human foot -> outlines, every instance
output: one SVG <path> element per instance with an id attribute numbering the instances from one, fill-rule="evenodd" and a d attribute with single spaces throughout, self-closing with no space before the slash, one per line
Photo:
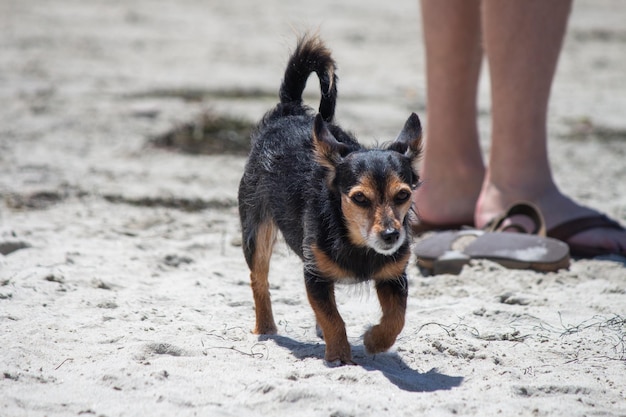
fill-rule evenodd
<path id="1" fill-rule="evenodd" d="M 598 211 L 581 205 L 561 193 L 556 187 L 552 187 L 546 192 L 533 196 L 502 192 L 498 187 L 487 184 L 483 190 L 476 206 L 475 221 L 477 227 L 482 227 L 505 210 L 513 203 L 520 200 L 531 201 L 537 205 L 544 217 L 548 236 L 559 239 L 569 244 L 572 256 L 581 257 L 592 257 L 600 255 L 615 254 L 626 256 L 626 229 L 615 221 L 608 218 Z"/>
<path id="2" fill-rule="evenodd" d="M 429 175 L 426 171 L 422 176 L 422 184 L 414 193 L 414 202 L 419 224 L 433 229 L 437 228 L 448 229 L 466 225 L 471 226 L 474 222 L 474 212 L 481 187 L 484 170 L 476 169 L 462 174 L 453 174 L 449 171 L 446 176 L 439 173 Z"/>

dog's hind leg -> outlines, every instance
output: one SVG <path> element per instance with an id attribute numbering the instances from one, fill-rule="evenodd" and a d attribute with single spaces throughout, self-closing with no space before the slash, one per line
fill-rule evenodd
<path id="1" fill-rule="evenodd" d="M 314 311 L 318 326 L 320 327 L 326 344 L 325 355 L 325 360 L 329 362 L 335 362 L 339 361 L 342 364 L 354 364 L 351 355 L 351 349 L 347 339 L 345 324 L 338 311 L 336 306 L 334 292 L 334 282 L 319 278 L 305 270 L 305 280 L 308 298 L 311 305 Z"/>
<path id="2" fill-rule="evenodd" d="M 407 279 L 405 275 L 395 279 L 381 281 L 377 281 L 376 286 L 377 293 L 382 310 L 382 317 L 379 324 L 372 327 L 364 334 L 364 344 L 367 352 L 372 354 L 382 352 L 387 350 L 394 344 L 397 337 L 404 326 L 408 292 L 407 291 Z"/>
<path id="3" fill-rule="evenodd" d="M 256 314 L 256 322 L 254 333 L 259 334 L 276 334 L 277 328 L 273 317 L 268 279 L 270 260 L 273 248 L 277 235 L 277 228 L 273 221 L 269 220 L 265 220 L 252 227 L 256 227 L 248 238 L 243 240 L 244 252 L 251 271 L 250 276 Z"/>

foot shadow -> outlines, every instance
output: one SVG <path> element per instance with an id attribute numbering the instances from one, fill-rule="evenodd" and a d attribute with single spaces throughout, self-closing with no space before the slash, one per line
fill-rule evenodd
<path id="1" fill-rule="evenodd" d="M 432 369 L 425 373 L 421 373 L 408 366 L 396 352 L 390 352 L 374 355 L 370 355 L 365 352 L 364 346 L 352 346 L 353 358 L 357 365 L 368 371 L 379 371 L 392 383 L 402 390 L 410 392 L 430 392 L 442 390 L 448 390 L 461 385 L 464 379 L 462 376 L 451 376 L 439 373 L 436 369 Z M 263 335 L 258 340 L 272 340 L 279 346 L 290 350 L 297 359 L 316 358 L 323 360 L 326 346 L 322 343 L 308 343 L 300 342 L 285 336 L 277 335 Z"/>

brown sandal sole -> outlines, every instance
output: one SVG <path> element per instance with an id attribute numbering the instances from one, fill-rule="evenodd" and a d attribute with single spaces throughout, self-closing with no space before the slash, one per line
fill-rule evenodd
<path id="1" fill-rule="evenodd" d="M 440 232 L 417 243 L 413 250 L 417 258 L 418 267 L 427 274 L 440 274 L 445 273 L 456 274 L 460 273 L 463 266 L 467 264 L 473 259 L 486 259 L 512 269 L 527 269 L 543 272 L 550 272 L 569 267 L 570 258 L 568 245 L 556 239 L 527 234 L 496 232 L 488 232 L 474 229 L 469 230 Z"/>

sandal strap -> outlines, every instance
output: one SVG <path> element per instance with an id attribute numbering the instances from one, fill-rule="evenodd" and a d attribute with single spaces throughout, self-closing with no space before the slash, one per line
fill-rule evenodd
<path id="1" fill-rule="evenodd" d="M 566 242 L 573 236 L 584 231 L 597 228 L 609 228 L 619 230 L 626 230 L 622 225 L 602 214 L 578 218 L 560 224 L 552 228 L 548 232 L 548 236 Z"/>
<path id="2" fill-rule="evenodd" d="M 518 232 L 531 234 L 545 237 L 546 235 L 545 221 L 538 207 L 532 203 L 524 201 L 522 201 L 512 205 L 506 212 L 490 221 L 485 227 L 485 231 L 505 231 L 511 229 L 513 229 Z M 530 233 L 521 225 L 514 223 L 503 226 L 506 220 L 507 220 L 516 215 L 521 215 L 529 218 L 534 223 L 534 228 Z"/>

